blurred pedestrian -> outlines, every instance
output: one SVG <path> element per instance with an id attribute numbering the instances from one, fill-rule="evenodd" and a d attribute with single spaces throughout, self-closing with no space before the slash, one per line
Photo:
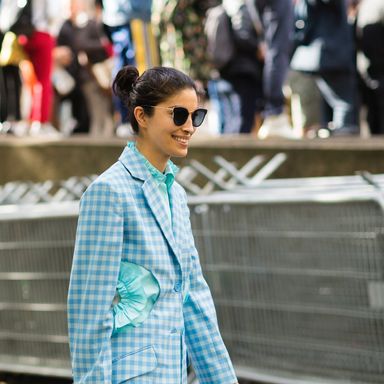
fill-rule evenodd
<path id="1" fill-rule="evenodd" d="M 208 95 L 208 83 L 210 79 L 212 67 L 207 55 L 207 39 L 204 30 L 206 15 L 208 9 L 218 4 L 221 0 L 161 0 L 154 2 L 152 19 L 157 36 L 161 63 L 165 66 L 169 66 L 178 69 L 187 74 L 194 80 L 201 91 L 201 95 Z M 208 124 L 205 122 L 197 134 L 212 133 L 212 103 L 207 98 L 201 102 L 205 105 L 210 102 Z"/>
<path id="2" fill-rule="evenodd" d="M 26 0 L 27 5 L 30 5 L 31 28 L 30 33 L 21 32 L 23 42 L 23 46 L 29 58 L 32 63 L 37 80 L 32 89 L 31 102 L 31 109 L 29 117 L 31 124 L 29 133 L 32 135 L 57 135 L 58 131 L 50 124 L 53 104 L 53 91 L 51 79 L 52 75 L 52 54 L 55 42 L 51 32 L 51 23 L 55 17 L 56 6 L 52 1 L 46 0 Z"/>
<path id="3" fill-rule="evenodd" d="M 218 69 L 221 78 L 227 81 L 231 84 L 233 90 L 239 98 L 241 123 L 237 133 L 250 133 L 254 126 L 256 116 L 261 113 L 263 106 L 263 98 L 262 79 L 264 55 L 263 46 L 262 26 L 256 27 L 252 12 L 258 12 L 253 2 L 247 4 L 247 1 L 240 0 L 234 1 L 223 1 L 224 8 L 230 18 L 232 44 L 234 49 L 231 59 L 222 67 Z M 228 49 L 228 47 L 224 46 L 220 49 Z M 230 133 L 234 133 L 232 129 Z"/>
<path id="4" fill-rule="evenodd" d="M 55 63 L 59 68 L 63 68 L 72 78 L 72 87 L 69 87 L 67 91 L 61 92 L 57 84 L 56 87 L 60 102 L 66 101 L 70 103 L 72 117 L 74 121 L 73 125 L 69 130 L 71 134 L 88 134 L 90 127 L 90 112 L 86 100 L 83 88 L 83 85 L 90 80 L 90 76 L 86 68 L 79 63 L 79 56 L 81 51 L 79 45 L 79 34 L 78 21 L 77 17 L 79 13 L 81 5 L 80 0 L 69 0 L 67 3 L 68 9 L 67 11 L 69 16 L 64 22 L 59 31 L 56 41 L 56 45 L 54 52 Z M 65 78 L 61 80 L 60 78 L 56 80 L 57 75 L 55 72 L 54 84 L 58 81 L 62 81 L 66 82 Z"/>
<path id="5" fill-rule="evenodd" d="M 362 102 L 367 108 L 367 119 L 371 134 L 384 134 L 384 2 L 381 0 L 362 0 L 358 9 L 357 18 L 357 42 L 358 46 L 357 61 L 357 66 L 362 82 Z"/>
<path id="6" fill-rule="evenodd" d="M 107 137 L 113 136 L 115 128 L 113 114 L 113 107 L 111 98 L 112 92 L 111 93 L 113 67 L 112 46 L 104 32 L 102 20 L 102 8 L 100 2 L 90 2 L 90 10 L 85 16 L 80 29 L 84 37 L 78 41 L 83 40 L 84 44 L 82 48 L 83 63 L 91 74 L 91 80 L 84 85 L 84 90 L 89 108 L 91 121 L 90 132 L 92 136 L 98 137 L 102 136 Z"/>
<path id="7" fill-rule="evenodd" d="M 8 41 L 11 32 L 16 35 L 15 43 L 21 44 L 26 55 L 25 59 L 30 60 L 33 66 L 33 76 L 35 80 L 29 90 L 31 94 L 26 126 L 21 131 L 17 124 L 11 129 L 14 133 L 22 131 L 25 135 L 28 131 L 31 135 L 44 134 L 57 135 L 58 133 L 50 123 L 52 104 L 52 89 L 51 80 L 53 39 L 50 30 L 55 7 L 47 0 L 27 0 L 23 2 L 18 2 L 10 0 L 2 0 L 0 4 L 0 30 L 7 35 L 4 41 Z M 20 108 L 20 92 L 21 86 L 18 67 L 21 63 L 13 63 L 14 67 L 4 68 L 2 72 L 6 77 L 2 88 L 9 92 L 6 103 L 6 113 L 3 109 L 3 118 L 9 119 L 13 124 L 22 119 Z"/>
<path id="8" fill-rule="evenodd" d="M 137 135 L 136 143 L 130 142 L 114 165 L 93 182 L 82 197 L 69 290 L 68 303 L 69 332 L 74 382 L 110 383 L 115 384 L 132 380 L 142 383 L 155 383 L 174 384 L 187 383 L 187 354 L 191 360 L 200 383 L 232 384 L 237 382 L 233 368 L 219 331 L 212 296 L 202 273 L 192 234 L 185 190 L 174 180 L 176 169 L 169 157 L 186 157 L 188 150 L 188 144 L 197 127 L 202 124 L 207 111 L 199 107 L 196 84 L 188 76 L 173 68 L 155 67 L 144 72 L 141 76 L 135 67 L 128 66 L 119 71 L 113 87 L 127 105 L 133 129 Z"/>
<path id="9" fill-rule="evenodd" d="M 55 52 L 56 63 L 64 68 L 75 80 L 73 88 L 66 94 L 59 95 L 61 101 L 70 101 L 73 117 L 76 122 L 72 134 L 85 133 L 90 133 L 94 136 L 111 136 L 114 130 L 110 97 L 97 81 L 92 71 L 93 65 L 104 61 L 109 57 L 103 38 L 102 26 L 95 20 L 90 18 L 89 12 L 83 0 L 70 0 L 68 4 L 69 10 L 69 17 L 62 26 L 57 37 L 57 45 Z"/>
<path id="10" fill-rule="evenodd" d="M 206 37 L 204 31 L 204 23 L 206 10 L 212 5 L 212 0 L 160 0 L 154 4 L 154 12 L 153 19 L 158 31 L 158 35 L 161 58 L 162 65 L 174 67 L 186 73 L 201 85 L 205 88 L 210 77 L 211 66 L 208 60 L 206 49 L 207 47 Z"/>
<path id="11" fill-rule="evenodd" d="M 325 101 L 322 112 L 322 126 L 331 136 L 354 135 L 359 135 L 357 103 L 357 99 L 355 54 L 352 27 L 348 24 L 346 0 L 296 0 L 295 9 L 296 18 L 295 25 L 296 46 L 291 62 L 291 66 L 293 70 L 305 72 L 313 75 L 322 96 Z M 327 108 L 331 108 L 330 117 Z"/>
<path id="12" fill-rule="evenodd" d="M 289 62 L 292 46 L 293 24 L 293 9 L 292 0 L 254 0 L 261 16 L 264 28 L 265 53 L 263 75 L 263 90 L 265 102 L 264 113 L 264 121 L 258 133 L 260 139 L 271 137 L 298 138 L 297 133 L 293 131 L 289 118 L 285 110 L 285 97 L 283 92 L 283 88 L 289 67 Z"/>
<path id="13" fill-rule="evenodd" d="M 17 36 L 9 31 L 3 30 L 3 32 L 0 26 L 0 48 L 1 46 L 0 56 L 0 133 L 15 133 L 16 125 L 21 121 L 21 107 L 20 103 L 21 91 L 21 81 L 19 67 L 20 62 L 25 56 L 17 40 Z M 1 4 L 0 2 L 0 19 L 2 13 Z M 9 44 L 5 41 L 10 39 Z"/>
<path id="14" fill-rule="evenodd" d="M 322 97 L 313 76 L 305 72 L 290 70 L 288 77 L 290 111 L 293 128 L 303 136 L 309 138 L 316 138 L 318 132 L 321 128 L 321 113 L 320 108 L 322 101 Z"/>
<path id="15" fill-rule="evenodd" d="M 151 19 L 152 0 L 102 0 L 103 10 L 103 22 L 106 28 L 107 34 L 112 42 L 115 59 L 115 64 L 113 72 L 114 77 L 123 66 L 132 65 L 136 64 L 135 55 L 135 50 L 132 33 L 131 22 L 134 18 L 149 22 Z M 114 101 L 115 107 L 119 114 L 120 118 L 119 125 L 117 132 L 119 136 L 126 136 L 130 131 L 127 109 L 118 97 L 114 97 Z"/>

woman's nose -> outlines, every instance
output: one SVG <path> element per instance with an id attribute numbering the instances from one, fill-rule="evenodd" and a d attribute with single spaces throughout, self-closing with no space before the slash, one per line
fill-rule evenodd
<path id="1" fill-rule="evenodd" d="M 190 115 L 187 120 L 183 126 L 183 131 L 193 133 L 195 130 L 195 128 L 192 123 L 192 118 Z"/>

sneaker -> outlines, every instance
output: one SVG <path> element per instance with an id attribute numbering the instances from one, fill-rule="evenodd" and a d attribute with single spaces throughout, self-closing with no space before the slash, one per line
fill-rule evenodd
<path id="1" fill-rule="evenodd" d="M 352 126 L 348 127 L 343 127 L 335 129 L 331 127 L 322 127 L 316 130 L 315 136 L 309 137 L 308 135 L 308 138 L 313 138 L 315 137 L 325 139 L 325 138 L 336 137 L 360 137 L 360 131 L 358 127 L 356 126 Z"/>
<path id="2" fill-rule="evenodd" d="M 4 134 L 11 133 L 12 123 L 8 121 L 5 121 L 0 123 L 0 134 Z"/>
<path id="3" fill-rule="evenodd" d="M 301 137 L 293 129 L 290 123 L 287 115 L 283 113 L 279 115 L 273 115 L 266 117 L 263 123 L 258 132 L 258 138 L 262 140 L 273 137 L 285 138 L 288 139 L 298 139 Z"/>
<path id="4" fill-rule="evenodd" d="M 62 136 L 62 134 L 58 131 L 49 123 L 43 123 L 36 121 L 35 121 L 31 123 L 29 134 L 31 136 L 39 136 L 44 137 L 57 138 Z"/>
<path id="5" fill-rule="evenodd" d="M 38 121 L 34 121 L 30 124 L 29 131 L 30 132 L 28 132 L 30 136 L 39 136 L 41 135 L 42 127 L 42 123 Z"/>
<path id="6" fill-rule="evenodd" d="M 360 131 L 359 127 L 355 126 L 346 126 L 344 127 L 339 128 L 331 130 L 330 131 L 330 136 L 333 137 L 359 137 L 360 135 Z"/>
<path id="7" fill-rule="evenodd" d="M 15 136 L 19 137 L 23 137 L 28 135 L 29 128 L 29 123 L 26 121 L 13 122 L 10 130 Z"/>

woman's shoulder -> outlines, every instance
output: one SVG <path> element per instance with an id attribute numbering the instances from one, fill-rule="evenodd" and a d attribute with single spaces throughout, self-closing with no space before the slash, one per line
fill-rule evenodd
<path id="1" fill-rule="evenodd" d="M 133 180 L 130 174 L 126 170 L 122 164 L 118 161 L 115 163 L 102 173 L 89 185 L 86 192 L 95 191 L 103 191 L 111 193 L 118 195 L 125 194 L 129 191 L 129 187 Z"/>

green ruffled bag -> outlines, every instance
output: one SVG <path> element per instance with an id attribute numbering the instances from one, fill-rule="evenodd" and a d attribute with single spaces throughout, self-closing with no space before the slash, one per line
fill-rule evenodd
<path id="1" fill-rule="evenodd" d="M 114 318 L 114 333 L 121 332 L 128 328 L 140 326 L 148 317 L 152 309 L 160 294 L 160 286 L 157 280 L 151 272 L 145 268 L 137 264 L 123 261 L 121 263 L 117 286 L 116 289 L 118 302 L 112 307 Z"/>

